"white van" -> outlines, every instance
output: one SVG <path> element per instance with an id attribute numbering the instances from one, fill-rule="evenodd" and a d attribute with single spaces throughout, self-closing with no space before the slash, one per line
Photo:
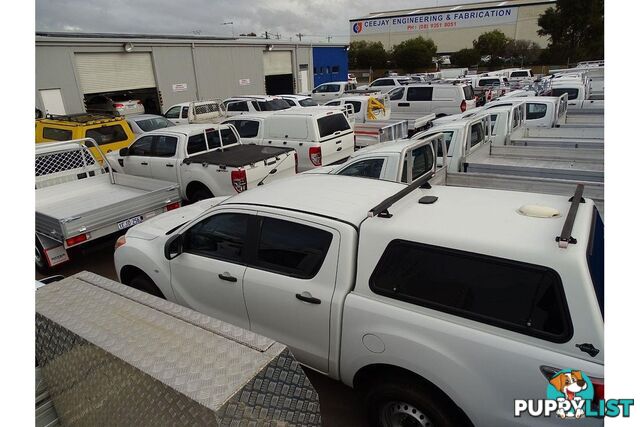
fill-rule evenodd
<path id="1" fill-rule="evenodd" d="M 388 93 L 392 112 L 397 112 L 434 113 L 438 118 L 446 115 L 457 114 L 476 107 L 476 102 L 473 89 L 470 85 L 457 83 L 453 84 L 430 84 L 414 84 L 394 88 Z"/>

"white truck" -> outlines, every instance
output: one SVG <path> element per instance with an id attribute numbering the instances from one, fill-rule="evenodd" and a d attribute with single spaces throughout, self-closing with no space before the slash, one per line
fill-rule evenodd
<path id="1" fill-rule="evenodd" d="M 568 107 L 570 112 L 574 113 L 599 114 L 604 114 L 604 98 L 596 99 L 591 98 L 590 86 L 583 84 L 579 79 L 558 79 L 551 82 L 551 96 L 559 96 L 566 93 L 568 96 Z"/>
<path id="2" fill-rule="evenodd" d="M 370 89 L 375 90 L 379 90 L 383 93 L 387 93 L 393 88 L 409 84 L 413 81 L 411 78 L 400 76 L 390 76 L 381 78 L 375 80 L 369 84 L 360 86 L 356 89 L 365 90 Z"/>
<path id="3" fill-rule="evenodd" d="M 166 119 L 177 125 L 184 124 L 217 123 L 223 121 L 226 117 L 226 107 L 220 99 L 213 99 L 215 100 L 187 102 L 176 104 L 168 108 L 164 115 Z"/>
<path id="4" fill-rule="evenodd" d="M 103 168 L 88 148 L 93 148 L 105 159 L 99 145 L 91 138 L 77 140 L 37 144 L 35 156 L 35 267 L 42 273 L 69 261 L 84 248 L 97 240 L 121 232 L 134 225 L 166 211 L 180 207 L 180 198 L 177 186 L 173 183 L 161 180 L 117 174 L 109 167 Z"/>
<path id="5" fill-rule="evenodd" d="M 323 105 L 335 107 L 349 107 L 349 116 L 354 122 L 355 143 L 357 147 L 368 146 L 382 142 L 404 138 L 416 132 L 430 128 L 435 117 L 435 113 L 418 111 L 403 111 L 395 110 L 392 106 L 388 94 L 375 93 L 374 95 L 361 95 L 345 96 L 329 102 Z"/>
<path id="6" fill-rule="evenodd" d="M 317 107 L 305 107 L 267 113 L 254 113 L 235 117 L 224 122 L 224 124 L 232 125 L 239 133 L 244 142 L 261 146 L 289 148 L 296 150 L 298 162 L 298 171 L 304 171 L 342 161 L 350 156 L 354 151 L 354 133 L 351 125 L 342 110 L 337 108 Z"/>
<path id="7" fill-rule="evenodd" d="M 231 197 L 207 200 L 134 227 L 118 241 L 114 256 L 116 270 L 122 283 L 153 291 L 169 300 L 285 343 L 301 363 L 357 389 L 362 394 L 370 426 L 426 425 L 499 427 L 517 424 L 535 426 L 567 424 L 565 419 L 526 416 L 514 418 L 514 399 L 541 399 L 550 381 L 565 367 L 585 372 L 595 386 L 594 404 L 604 399 L 603 225 L 592 201 L 576 193 L 572 203 L 566 197 L 504 191 L 436 186 L 426 189 L 428 175 L 410 185 L 353 177 L 311 174 L 284 180 Z M 585 426 L 602 426 L 602 419 L 580 419 Z"/>
<path id="8" fill-rule="evenodd" d="M 286 176 L 292 176 L 297 172 L 294 148 L 266 147 L 243 143 L 234 127 L 227 125 L 200 124 L 198 125 L 182 125 L 153 131 L 140 136 L 129 147 L 107 155 L 114 169 L 121 174 L 149 177 L 178 183 L 181 197 L 190 202 L 194 202 L 210 197 L 235 194 Z"/>
<path id="9" fill-rule="evenodd" d="M 348 81 L 335 81 L 323 83 L 315 87 L 311 92 L 304 94 L 310 96 L 315 101 L 319 103 L 324 103 L 332 99 L 342 97 L 349 91 L 354 90 L 357 88 L 356 84 Z"/>
<path id="10" fill-rule="evenodd" d="M 584 186 L 584 195 L 594 200 L 600 212 L 604 212 L 604 179 L 603 144 L 595 142 L 576 143 L 578 148 L 566 141 L 562 144 L 557 139 L 545 139 L 545 136 L 511 141 L 507 145 L 496 142 L 496 135 L 488 134 L 488 121 L 492 114 L 486 113 L 483 115 L 436 126 L 429 130 L 412 136 L 414 140 L 427 142 L 438 135 L 442 135 L 442 142 L 447 146 L 443 150 L 434 139 L 437 150 L 437 164 L 439 168 L 435 182 L 456 186 L 535 192 L 549 194 L 570 195 L 578 182 Z M 510 115 L 503 111 L 499 113 L 498 125 Z M 561 130 L 533 128 L 527 131 Z M 447 159 L 442 158 L 442 151 L 447 151 Z M 443 175 L 441 168 L 447 171 Z M 507 107 L 500 108 L 507 111 Z"/>
<path id="11" fill-rule="evenodd" d="M 245 96 L 239 96 L 225 99 L 224 104 L 227 112 L 226 116 L 233 116 L 250 113 L 269 111 L 277 111 L 291 108 L 291 105 L 284 99 L 278 96 L 260 95 L 247 95 Z"/>

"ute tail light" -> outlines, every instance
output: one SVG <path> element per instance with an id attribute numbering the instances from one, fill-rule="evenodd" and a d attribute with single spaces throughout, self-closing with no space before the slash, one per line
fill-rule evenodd
<path id="1" fill-rule="evenodd" d="M 322 164 L 322 158 L 321 147 L 310 147 L 309 150 L 309 158 L 313 165 L 316 166 L 321 166 Z"/>
<path id="2" fill-rule="evenodd" d="M 168 211 L 180 208 L 180 202 L 178 201 L 176 202 L 171 203 L 167 205 L 166 206 L 166 211 Z"/>
<path id="3" fill-rule="evenodd" d="M 466 100 L 462 100 L 462 101 L 460 105 L 461 112 L 463 112 L 463 114 L 466 110 L 467 109 Z"/>
<path id="4" fill-rule="evenodd" d="M 243 168 L 238 170 L 231 171 L 231 178 L 232 184 L 236 192 L 239 193 L 247 190 L 247 183 L 246 172 Z"/>
<path id="5" fill-rule="evenodd" d="M 295 171 L 296 175 L 299 171 L 298 160 L 298 156 L 297 152 L 294 152 L 295 169 Z"/>
<path id="6" fill-rule="evenodd" d="M 597 405 L 599 401 L 603 401 L 605 400 L 604 389 L 604 378 L 590 377 L 592 384 L 594 388 L 594 392 L 593 405 Z"/>
<path id="7" fill-rule="evenodd" d="M 70 247 L 86 241 L 90 238 L 90 234 L 89 233 L 85 233 L 85 234 L 76 235 L 76 236 L 66 239 L 66 243 L 67 247 Z"/>
<path id="8" fill-rule="evenodd" d="M 113 105 L 115 106 L 113 107 L 118 108 L 124 108 L 124 104 L 117 103 Z"/>
<path id="9" fill-rule="evenodd" d="M 143 104 L 141 100 L 137 100 L 137 104 L 142 105 Z"/>

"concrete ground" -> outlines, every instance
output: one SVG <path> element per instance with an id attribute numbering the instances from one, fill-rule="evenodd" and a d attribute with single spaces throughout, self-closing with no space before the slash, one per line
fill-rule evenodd
<path id="1" fill-rule="evenodd" d="M 306 373 L 319 395 L 323 425 L 334 427 L 362 427 L 366 426 L 364 411 L 353 390 L 339 382 L 331 379 L 310 369 L 305 368 Z M 117 278 L 113 261 L 113 250 L 115 239 L 104 241 L 88 250 L 51 274 L 61 274 L 65 276 L 69 276 L 81 271 L 86 270 L 117 281 Z M 36 278 L 45 277 L 36 272 Z"/>

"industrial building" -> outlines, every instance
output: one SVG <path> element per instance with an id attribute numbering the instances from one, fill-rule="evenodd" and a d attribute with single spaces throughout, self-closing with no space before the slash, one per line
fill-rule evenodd
<path id="1" fill-rule="evenodd" d="M 146 112 L 159 114 L 175 103 L 216 98 L 225 98 L 236 95 L 284 94 L 308 91 L 319 83 L 347 79 L 347 46 L 338 44 L 326 44 L 316 45 L 271 39 L 249 38 L 216 38 L 201 36 L 180 36 L 104 34 L 36 33 L 36 107 L 47 114 L 65 114 L 85 112 L 87 100 L 97 95 L 114 97 L 126 95 L 143 102 Z"/>
<path id="2" fill-rule="evenodd" d="M 424 8 L 378 12 L 349 21 L 351 41 L 362 41 L 381 42 L 387 50 L 403 41 L 420 36 L 433 39 L 438 48 L 438 53 L 445 54 L 472 47 L 473 40 L 483 33 L 494 30 L 500 30 L 508 37 L 516 39 L 534 41 L 544 48 L 548 43 L 547 38 L 538 36 L 537 32 L 539 28 L 537 22 L 540 15 L 550 7 L 555 7 L 555 0 L 506 0 Z"/>

